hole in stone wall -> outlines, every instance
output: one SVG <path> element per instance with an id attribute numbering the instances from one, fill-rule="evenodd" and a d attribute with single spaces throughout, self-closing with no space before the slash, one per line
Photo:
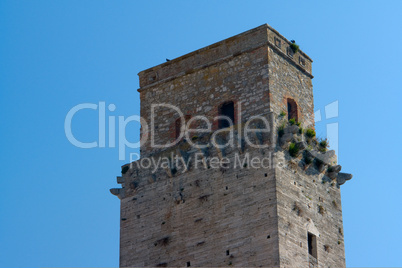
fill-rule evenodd
<path id="1" fill-rule="evenodd" d="M 308 250 L 309 254 L 315 258 L 317 258 L 317 240 L 315 235 L 308 232 Z"/>
<path id="2" fill-rule="evenodd" d="M 290 48 L 292 47 L 287 47 L 286 51 L 287 49 L 287 55 L 291 58 L 293 58 L 294 53 L 292 49 Z"/>
<path id="3" fill-rule="evenodd" d="M 205 244 L 205 241 L 201 241 L 203 242 L 199 242 L 198 241 L 197 246 L 201 246 Z"/>
<path id="4" fill-rule="evenodd" d="M 267 173 L 265 173 L 264 176 L 267 177 Z"/>
<path id="5" fill-rule="evenodd" d="M 230 255 L 230 251 L 228 249 L 226 252 L 227 257 L 228 256 Z"/>
<path id="6" fill-rule="evenodd" d="M 199 222 L 202 221 L 203 218 L 199 218 L 195 220 L 195 222 Z"/>
<path id="7" fill-rule="evenodd" d="M 289 98 L 288 97 L 287 102 L 288 116 L 288 120 L 293 119 L 295 119 L 296 122 L 298 122 L 297 105 L 295 101 L 293 99 Z"/>
<path id="8" fill-rule="evenodd" d="M 228 187 L 226 185 L 225 189 L 228 190 Z"/>
<path id="9" fill-rule="evenodd" d="M 305 59 L 303 57 L 299 56 L 299 61 L 300 65 L 305 66 L 306 64 Z"/>
<path id="10" fill-rule="evenodd" d="M 268 240 L 270 237 L 270 235 L 268 235 L 267 238 Z"/>
<path id="11" fill-rule="evenodd" d="M 281 40 L 279 38 L 275 37 L 274 36 L 274 41 L 276 46 L 279 48 L 281 48 Z"/>
<path id="12" fill-rule="evenodd" d="M 231 120 L 231 122 L 226 119 L 220 119 L 218 123 L 220 129 L 228 127 L 235 123 L 234 120 L 234 103 L 233 101 L 229 101 L 222 104 L 219 109 L 219 116 L 226 116 L 227 118 Z"/>
<path id="13" fill-rule="evenodd" d="M 187 262 L 187 267 L 190 267 L 191 265 L 191 263 L 189 262 Z"/>

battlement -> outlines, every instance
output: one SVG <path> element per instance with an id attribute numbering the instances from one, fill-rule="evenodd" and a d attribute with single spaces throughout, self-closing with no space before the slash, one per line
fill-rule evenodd
<path id="1" fill-rule="evenodd" d="M 143 71 L 139 72 L 140 87 L 139 92 L 147 88 L 194 72 L 230 58 L 238 56 L 244 53 L 249 52 L 261 47 L 269 47 L 276 50 L 287 60 L 293 64 L 307 75 L 312 78 L 311 69 L 312 59 L 300 50 L 294 54 L 290 48 L 291 42 L 280 34 L 268 24 L 265 24 L 229 38 L 184 55 Z"/>
<path id="2" fill-rule="evenodd" d="M 249 161 L 250 154 L 262 157 L 270 152 L 272 147 L 276 145 L 274 131 L 253 131 L 248 134 L 244 124 L 237 124 L 220 131 L 218 135 L 215 133 L 208 133 L 193 135 L 190 140 L 183 139 L 174 146 L 166 148 L 153 154 L 122 166 L 122 176 L 117 177 L 117 183 L 122 184 L 122 188 L 117 188 L 111 189 L 111 193 L 116 195 L 120 198 L 133 195 L 135 189 L 157 181 L 184 175 L 191 175 L 192 172 L 203 173 L 211 168 L 210 161 L 218 161 L 219 170 L 236 169 L 242 169 L 244 161 Z M 269 124 L 268 129 L 274 129 L 274 120 L 272 112 L 264 116 Z M 252 123 L 250 127 L 254 130 L 262 127 L 262 125 Z M 272 166 L 272 159 L 269 159 L 270 163 Z M 221 161 L 229 161 L 226 163 L 221 163 Z M 256 150 L 257 146 L 261 149 Z M 242 165 L 238 165 L 241 161 Z"/>
<path id="3" fill-rule="evenodd" d="M 315 138 L 305 138 L 302 132 L 303 128 L 296 125 L 283 127 L 284 121 L 282 115 L 275 120 L 273 114 L 269 113 L 266 118 L 270 125 L 270 132 L 256 131 L 246 134 L 244 124 L 233 125 L 213 138 L 214 133 L 208 133 L 192 137 L 190 141 L 183 139 L 176 145 L 155 153 L 147 157 L 122 166 L 122 176 L 117 177 L 117 183 L 122 185 L 122 188 L 111 188 L 111 193 L 121 198 L 132 196 L 148 185 L 153 183 L 182 175 L 193 176 L 192 172 L 203 174 L 211 168 L 223 172 L 229 169 L 239 171 L 250 168 L 250 157 L 259 160 L 252 164 L 251 168 L 264 169 L 273 169 L 276 165 L 274 157 L 278 152 L 293 160 L 284 163 L 294 169 L 308 171 L 310 175 L 322 176 L 322 183 L 329 182 L 338 187 L 352 178 L 352 174 L 340 173 L 341 167 L 337 162 L 335 151 L 323 151 L 318 142 Z M 291 141 L 297 146 L 297 153 L 292 155 L 288 148 Z M 253 129 L 258 129 L 262 125 L 254 124 Z M 275 121 L 282 122 L 280 126 L 275 126 Z M 232 146 L 228 146 L 230 138 L 233 142 Z M 214 166 L 210 167 L 212 162 Z"/>

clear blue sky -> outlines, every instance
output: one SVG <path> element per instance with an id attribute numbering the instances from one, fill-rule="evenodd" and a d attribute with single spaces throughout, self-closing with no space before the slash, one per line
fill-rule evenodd
<path id="1" fill-rule="evenodd" d="M 401 159 L 401 89 L 402 1 L 337 1 L 330 5 L 320 1 L 83 1 L 2 1 L 0 3 L 0 99 L 1 119 L 0 130 L 1 164 L 0 227 L 0 267 L 105 267 L 118 266 L 119 237 L 119 200 L 110 194 L 108 188 L 117 187 L 115 179 L 125 161 L 119 161 L 117 148 L 78 149 L 68 142 L 64 132 L 64 119 L 68 111 L 79 103 L 103 101 L 116 104 L 116 111 L 106 115 L 139 115 L 138 72 L 152 66 L 265 23 L 269 24 L 289 39 L 294 39 L 313 60 L 315 107 L 322 110 L 329 103 L 339 100 L 339 117 L 317 123 L 318 133 L 325 136 L 325 123 L 339 123 L 339 146 L 340 162 L 344 171 L 353 173 L 355 178 L 342 186 L 342 198 L 347 266 L 402 266 L 402 242 Z M 74 118 L 73 128 L 78 139 L 90 142 L 97 138 L 97 111 L 86 111 Z M 138 126 L 133 125 L 126 130 L 132 142 L 139 138 Z"/>

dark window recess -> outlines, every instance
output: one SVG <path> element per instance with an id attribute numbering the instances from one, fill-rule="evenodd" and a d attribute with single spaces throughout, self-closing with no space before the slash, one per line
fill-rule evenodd
<path id="1" fill-rule="evenodd" d="M 228 255 L 229 257 L 230 252 L 228 249 L 226 252 L 227 257 Z"/>
<path id="2" fill-rule="evenodd" d="M 299 61 L 300 65 L 305 66 L 306 64 L 305 59 L 303 57 L 299 56 Z"/>
<path id="3" fill-rule="evenodd" d="M 292 99 L 288 98 L 287 101 L 288 116 L 288 120 L 293 119 L 295 119 L 296 122 L 298 122 L 297 106 L 296 102 Z"/>
<path id="4" fill-rule="evenodd" d="M 287 55 L 292 58 L 293 58 L 294 53 L 290 46 L 288 47 L 287 48 Z"/>
<path id="5" fill-rule="evenodd" d="M 275 37 L 274 36 L 274 41 L 276 46 L 279 48 L 281 48 L 281 40 L 279 38 Z"/>
<path id="6" fill-rule="evenodd" d="M 308 233 L 308 249 L 309 255 L 310 255 L 317 259 L 317 241 L 316 236 L 310 233 Z"/>
<path id="7" fill-rule="evenodd" d="M 191 263 L 189 262 L 187 262 L 187 267 L 190 267 L 191 265 Z"/>
<path id="8" fill-rule="evenodd" d="M 225 116 L 228 118 L 224 119 L 223 118 L 219 120 L 219 128 L 225 128 L 231 126 L 231 124 L 234 124 L 234 103 L 231 101 L 222 104 L 219 109 L 219 116 Z M 230 123 L 228 120 L 229 118 L 231 121 Z"/>

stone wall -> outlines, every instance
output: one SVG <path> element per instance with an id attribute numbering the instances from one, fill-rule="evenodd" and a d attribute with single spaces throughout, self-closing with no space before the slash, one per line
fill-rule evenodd
<path id="1" fill-rule="evenodd" d="M 203 266 L 207 267 L 230 266 L 267 266 L 271 267 L 279 266 L 279 250 L 275 182 L 272 168 L 253 168 L 248 164 L 243 163 L 245 157 L 270 157 L 270 149 L 260 150 L 246 147 L 221 151 L 211 148 L 208 152 L 203 151 L 202 155 L 209 158 L 226 156 L 232 163 L 239 163 L 236 167 L 216 168 L 200 166 L 196 169 L 195 154 L 202 152 L 191 149 L 185 154 L 192 159 L 189 170 L 183 173 L 181 168 L 176 171 L 159 169 L 154 173 L 149 169 L 139 169 L 136 163 L 127 166 L 122 177 L 118 179 L 124 188 L 117 194 L 121 199 L 121 226 L 120 267 L 135 266 Z M 264 143 L 269 143 L 269 139 L 264 139 Z M 239 154 L 238 162 L 234 157 Z M 182 151 L 177 148 L 176 152 Z"/>
<path id="2" fill-rule="evenodd" d="M 340 191 L 339 186 L 334 182 L 326 182 L 324 178 L 324 173 L 319 173 L 313 164 L 306 170 L 293 159 L 289 155 L 286 151 L 279 151 L 276 155 L 276 161 L 283 167 L 276 169 L 275 173 L 278 205 L 279 233 L 280 261 L 282 267 L 309 267 L 309 261 L 307 233 L 309 231 L 317 236 L 317 258 L 319 267 L 345 267 L 343 229 Z"/>
<path id="3" fill-rule="evenodd" d="M 117 179 L 123 188 L 110 190 L 121 199 L 120 266 L 194 266 L 217 267 L 224 266 L 253 267 L 259 266 L 270 267 L 345 267 L 340 191 L 339 186 L 352 177 L 349 173 L 336 177 L 339 170 L 330 174 L 325 169 L 336 163 L 327 163 L 319 168 L 312 166 L 306 167 L 301 155 L 291 157 L 288 151 L 290 141 L 298 142 L 306 148 L 295 125 L 289 127 L 284 137 L 279 137 L 278 129 L 286 118 L 282 113 L 288 110 L 287 98 L 296 101 L 298 120 L 303 127 L 314 127 L 314 110 L 311 68 L 312 61 L 302 50 L 294 54 L 289 52 L 289 41 L 267 24 L 256 28 L 139 73 L 140 79 L 141 116 L 149 123 L 152 104 L 166 103 L 177 107 L 189 118 L 200 114 L 214 121 L 213 130 L 217 130 L 217 121 L 212 118 L 218 115 L 218 106 L 227 101 L 234 101 L 236 111 L 241 107 L 241 112 L 235 116 L 235 126 L 231 127 L 240 142 L 233 147 L 221 150 L 210 146 L 206 149 L 199 149 L 189 146 L 189 141 L 183 139 L 176 146 L 166 149 L 150 147 L 150 132 L 142 128 L 141 135 L 149 139 L 141 148 L 141 157 L 166 157 L 172 163 L 175 155 L 191 160 L 189 168 L 184 173 L 179 164 L 153 170 L 137 167 L 140 160 L 123 166 L 122 176 Z M 217 168 L 209 166 L 196 168 L 195 158 L 197 153 L 206 158 L 216 157 L 220 159 L 227 157 L 233 164 L 237 156 L 261 157 L 271 157 L 271 168 L 252 168 L 249 164 Z M 175 140 L 175 122 L 179 115 L 171 109 L 158 109 L 155 120 L 155 142 L 161 145 Z M 246 144 L 241 136 L 245 121 L 255 115 L 261 115 L 267 118 L 271 130 L 269 134 L 255 133 L 251 140 L 254 144 L 267 144 L 268 148 L 256 149 Z M 317 237 L 317 259 L 311 257 L 308 248 L 308 231 Z M 210 134 L 196 136 L 189 139 L 199 142 L 210 142 Z M 311 154 L 319 159 L 320 153 L 312 150 Z"/>
<path id="4" fill-rule="evenodd" d="M 227 101 L 234 101 L 236 110 L 241 109 L 242 120 L 246 120 L 253 115 L 268 113 L 269 109 L 268 86 L 268 65 L 266 48 L 261 47 L 250 52 L 235 56 L 211 66 L 177 78 L 167 82 L 153 86 L 144 91 L 141 91 L 141 115 L 148 123 L 150 120 L 151 104 L 167 103 L 177 107 L 186 115 L 194 116 L 199 115 L 205 116 L 214 124 L 212 129 L 216 129 L 217 120 L 212 119 L 218 115 L 218 107 L 223 103 Z M 155 114 L 155 124 L 157 131 L 154 137 L 157 144 L 165 144 L 174 141 L 174 122 L 180 116 L 177 112 L 169 108 L 163 109 L 158 107 Z M 142 156 L 155 152 L 157 149 L 151 148 L 149 140 L 141 149 Z M 141 134 L 150 137 L 151 134 L 144 133 Z"/>
<path id="5" fill-rule="evenodd" d="M 140 80 L 141 116 L 150 124 L 151 105 L 165 103 L 176 106 L 187 116 L 204 115 L 211 120 L 218 115 L 218 108 L 224 101 L 234 101 L 237 109 L 241 105 L 243 121 L 254 115 L 265 114 L 271 111 L 277 114 L 286 109 L 286 97 L 291 97 L 298 102 L 300 119 L 307 125 L 314 125 L 311 65 L 312 61 L 307 55 L 300 51 L 290 57 L 287 53 L 290 42 L 268 25 L 263 25 L 254 29 L 185 55 L 139 73 Z M 180 116 L 173 109 L 158 109 L 155 118 L 156 129 L 155 144 L 164 144 L 174 141 L 174 122 Z M 142 130 L 141 135 L 149 141 L 141 149 L 141 156 L 148 155 L 159 150 L 150 147 L 151 132 Z M 299 63 L 302 57 L 304 64 Z"/>
<path id="6" fill-rule="evenodd" d="M 282 111 L 287 112 L 287 98 L 290 98 L 296 101 L 298 108 L 299 122 L 301 122 L 304 127 L 314 127 L 314 107 L 313 90 L 311 77 L 308 73 L 299 71 L 300 70 L 288 56 L 284 55 L 273 48 L 269 48 L 269 86 L 270 108 L 278 116 Z"/>

